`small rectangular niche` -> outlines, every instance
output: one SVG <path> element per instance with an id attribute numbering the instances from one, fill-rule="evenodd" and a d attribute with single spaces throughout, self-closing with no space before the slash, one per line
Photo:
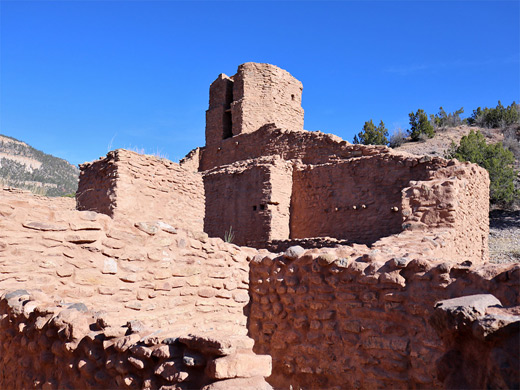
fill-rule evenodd
<path id="1" fill-rule="evenodd" d="M 233 136 L 232 131 L 232 115 L 230 110 L 226 110 L 223 114 L 223 118 L 222 125 L 223 131 L 222 135 L 223 139 L 231 138 Z"/>

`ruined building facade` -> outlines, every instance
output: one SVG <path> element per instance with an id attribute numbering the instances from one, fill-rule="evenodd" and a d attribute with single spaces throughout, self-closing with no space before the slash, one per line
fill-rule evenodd
<path id="1" fill-rule="evenodd" d="M 221 74 L 210 87 L 210 102 L 206 117 L 206 145 L 189 153 L 180 163 L 115 149 L 100 160 L 82 165 L 75 206 L 67 199 L 47 199 L 8 188 L 0 191 L 0 388 L 56 388 L 229 389 L 517 388 L 520 384 L 518 342 L 520 323 L 520 266 L 516 264 L 492 264 L 488 262 L 488 172 L 473 164 L 396 152 L 384 146 L 353 145 L 333 135 L 303 130 L 302 84 L 285 71 L 270 64 L 245 63 L 232 78 Z M 233 243 L 224 241 L 233 232 Z"/>
<path id="2" fill-rule="evenodd" d="M 414 231 L 437 231 L 450 236 L 449 244 L 437 251 L 448 252 L 462 260 L 476 256 L 487 260 L 488 212 L 488 179 L 485 170 L 474 165 L 396 152 L 384 146 L 353 145 L 333 135 L 303 130 L 303 110 L 301 106 L 302 84 L 287 72 L 270 64 L 247 63 L 239 66 L 237 74 L 231 77 L 222 74 L 211 84 L 209 109 L 206 113 L 206 146 L 193 151 L 177 165 L 165 160 L 160 168 L 138 169 L 132 166 L 132 159 L 126 152 L 116 151 L 99 161 L 83 166 L 78 195 L 78 209 L 93 210 L 112 215 L 134 213 L 140 216 L 172 215 L 179 226 L 204 231 L 210 236 L 224 238 L 226 232 L 233 232 L 235 244 L 256 247 L 274 247 L 269 244 L 312 238 L 328 238 L 352 243 L 373 244 L 383 237 Z"/>

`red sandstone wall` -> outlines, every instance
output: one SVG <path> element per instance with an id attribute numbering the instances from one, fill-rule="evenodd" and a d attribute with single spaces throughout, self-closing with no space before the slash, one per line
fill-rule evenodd
<path id="1" fill-rule="evenodd" d="M 441 247 L 454 229 L 438 228 L 435 232 L 423 231 L 419 234 L 409 231 L 379 241 L 372 250 L 362 245 L 289 254 L 284 258 L 266 252 L 249 261 L 255 250 L 229 245 L 200 233 L 189 233 L 156 223 L 145 224 L 111 219 L 102 214 L 73 210 L 67 199 L 49 199 L 15 191 L 1 191 L 0 196 L 0 288 L 3 293 L 30 288 L 42 290 L 48 298 L 33 290 L 2 297 L 0 304 L 0 365 L 0 388 L 27 387 L 35 382 L 49 388 L 135 386 L 146 388 L 183 381 L 232 378 L 239 372 L 256 378 L 235 378 L 213 383 L 211 389 L 246 388 L 265 388 L 260 376 L 267 372 L 268 361 L 245 352 L 231 355 L 219 363 L 205 349 L 208 345 L 244 347 L 252 344 L 241 337 L 238 346 L 227 339 L 229 334 L 244 335 L 247 320 L 250 335 L 256 342 L 255 352 L 272 354 L 274 373 L 269 380 L 277 387 L 330 388 L 375 388 L 441 387 L 434 362 L 447 351 L 427 322 L 436 300 L 478 293 L 492 293 L 506 306 L 520 305 L 520 268 L 516 265 L 481 265 L 477 268 L 452 262 Z M 207 359 L 204 366 L 191 366 L 194 352 Z M 191 332 L 205 336 L 197 336 L 176 338 Z M 83 316 L 84 306 L 93 310 Z M 212 329 L 217 329 L 217 336 L 211 336 Z"/>
<path id="2" fill-rule="evenodd" d="M 218 144 L 225 138 L 232 136 L 231 104 L 233 100 L 233 80 L 222 73 L 210 86 L 210 93 L 209 108 L 206 112 L 206 145 Z"/>
<path id="3" fill-rule="evenodd" d="M 0 290 L 39 288 L 51 296 L 69 301 L 91 303 L 123 320 L 130 320 L 138 316 L 145 317 L 152 325 L 166 330 L 175 327 L 193 328 L 210 326 L 231 329 L 236 333 L 246 325 L 244 309 L 248 302 L 248 257 L 257 252 L 251 249 L 243 250 L 200 232 L 192 232 L 174 228 L 162 222 L 136 219 L 112 219 L 103 214 L 63 208 L 62 199 L 50 199 L 17 192 L 0 191 Z M 213 319 L 220 324 L 211 325 Z"/>
<path id="4" fill-rule="evenodd" d="M 147 219 L 160 219 L 174 226 L 195 231 L 202 231 L 204 215 L 204 194 L 202 178 L 199 174 L 185 170 L 178 165 L 168 160 L 140 154 L 126 150 L 120 149 L 109 153 L 104 159 L 82 165 L 77 198 L 77 206 L 79 210 L 89 210 L 102 212 L 114 217 L 124 216 L 130 218 L 135 217 L 142 221 Z"/>
<path id="5" fill-rule="evenodd" d="M 443 345 L 428 321 L 437 300 L 478 293 L 492 293 L 506 306 L 520 304 L 519 266 L 488 266 L 483 270 L 441 261 L 435 262 L 404 257 L 395 257 L 391 253 L 369 252 L 361 247 L 355 248 L 343 247 L 336 250 L 311 250 L 296 258 L 257 256 L 251 264 L 250 278 L 252 299 L 249 326 L 250 336 L 255 339 L 255 352 L 271 354 L 273 361 L 273 375 L 267 380 L 276 388 L 320 388 L 363 389 L 386 388 L 441 388 L 442 384 L 437 377 L 435 362 L 444 352 Z"/>
<path id="6" fill-rule="evenodd" d="M 233 78 L 233 101 L 231 108 L 233 125 L 233 135 L 253 132 L 268 123 L 274 123 L 280 127 L 303 131 L 303 121 L 304 113 L 301 105 L 302 83 L 291 76 L 288 72 L 273 65 L 256 63 L 246 63 L 239 66 L 237 73 Z"/>
<path id="7" fill-rule="evenodd" d="M 2 295 L 0 303 L 0 388 L 5 389 L 40 388 L 45 389 L 152 389 L 165 388 L 211 390 L 217 388 L 244 389 L 243 380 L 233 379 L 237 377 L 247 378 L 257 388 L 270 388 L 262 378 L 271 372 L 271 360 L 269 356 L 258 356 L 251 352 L 252 340 L 247 337 L 207 333 L 201 336 L 193 335 L 177 337 L 166 337 L 145 328 L 141 322 L 133 321 L 121 327 L 110 327 L 103 312 L 89 310 L 85 304 L 56 304 L 39 291 L 15 290 Z"/>
<path id="8" fill-rule="evenodd" d="M 433 177 L 427 181 L 412 182 L 410 187 L 403 190 L 403 201 L 402 205 L 404 218 L 403 226 L 419 233 L 424 230 L 449 228 L 453 229 L 452 238 L 446 242 L 445 248 L 446 254 L 461 261 L 468 260 L 475 262 L 486 261 L 489 256 L 488 240 L 489 232 L 489 180 L 487 171 L 474 164 L 451 161 L 447 167 L 432 173 Z"/>
<path id="9" fill-rule="evenodd" d="M 278 156 L 285 160 L 296 160 L 301 159 L 304 164 L 320 164 L 348 158 L 379 154 L 397 153 L 384 146 L 375 146 L 353 145 L 336 136 L 319 132 L 283 130 L 273 125 L 266 125 L 257 131 L 236 136 L 224 140 L 218 145 L 209 145 L 200 149 L 200 159 L 199 172 L 240 161 L 265 156 Z M 190 168 L 194 164 L 189 155 L 184 159 L 180 161 L 181 167 L 190 162 Z"/>
<path id="10" fill-rule="evenodd" d="M 231 228 L 234 233 L 233 242 L 242 245 L 251 245 L 268 241 L 272 239 L 285 239 L 289 237 L 289 211 L 292 168 L 289 163 L 271 158 L 266 158 L 259 161 L 247 161 L 223 167 L 207 172 L 204 176 L 204 183 L 206 198 L 206 207 L 204 231 L 213 237 L 224 238 L 225 233 Z"/>
<path id="11" fill-rule="evenodd" d="M 249 301 L 248 286 L 248 256 L 257 252 L 227 244 L 204 233 L 184 231 L 158 221 L 115 218 L 89 211 L 75 211 L 70 199 L 38 197 L 25 192 L 3 190 L 0 196 L 0 388 L 21 388 L 37 386 L 47 389 L 64 388 L 157 388 L 182 382 L 179 387 L 196 388 L 216 380 L 224 382 L 211 388 L 266 388 L 262 378 L 271 365 L 266 357 L 256 358 L 251 352 L 252 342 L 246 338 L 246 307 Z M 199 363 L 184 362 L 187 357 L 200 356 Z M 222 344 L 225 351 L 210 352 Z"/>
<path id="12" fill-rule="evenodd" d="M 291 238 L 320 237 L 330 237 L 349 240 L 362 243 L 371 243 L 382 237 L 402 231 L 401 190 L 408 185 L 410 180 L 421 180 L 427 178 L 431 169 L 441 165 L 441 161 L 423 161 L 418 157 L 407 157 L 399 155 L 383 155 L 362 157 L 314 166 L 306 165 L 294 170 L 291 206 Z"/>

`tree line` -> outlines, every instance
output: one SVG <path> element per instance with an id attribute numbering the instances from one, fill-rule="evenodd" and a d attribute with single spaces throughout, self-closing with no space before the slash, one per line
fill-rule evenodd
<path id="1" fill-rule="evenodd" d="M 463 107 L 449 114 L 441 106 L 438 113 L 428 116 L 426 112 L 422 109 L 409 113 L 409 129 L 405 131 L 399 129 L 389 138 L 387 129 L 382 119 L 377 127 L 371 119 L 365 123 L 362 130 L 354 137 L 354 144 L 377 145 L 387 145 L 391 147 L 397 147 L 406 142 L 415 142 L 433 138 L 438 130 L 459 126 L 463 124 L 485 128 L 500 128 L 504 129 L 516 125 L 520 125 L 520 105 L 514 102 L 505 108 L 499 100 L 495 108 L 479 107 L 473 111 L 471 116 L 463 119 L 460 115 L 464 113 Z M 519 200 L 520 194 L 514 184 L 517 174 L 514 169 L 515 156 L 520 160 L 520 144 L 514 131 L 507 133 L 514 135 L 506 137 L 505 143 L 487 144 L 484 136 L 478 131 L 471 130 L 469 134 L 463 137 L 458 145 L 453 142 L 445 157 L 450 158 L 455 158 L 461 161 L 470 161 L 483 167 L 490 173 L 490 202 L 507 207 Z"/>

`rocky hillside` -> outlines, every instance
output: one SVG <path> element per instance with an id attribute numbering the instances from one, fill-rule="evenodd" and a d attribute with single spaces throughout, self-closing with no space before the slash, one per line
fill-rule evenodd
<path id="1" fill-rule="evenodd" d="M 395 148 L 396 150 L 403 151 L 419 155 L 427 155 L 445 157 L 453 142 L 458 145 L 462 137 L 466 135 L 472 130 L 481 132 L 485 137 L 488 144 L 502 142 L 504 146 L 513 152 L 515 159 L 515 169 L 518 173 L 518 177 L 515 184 L 518 189 L 520 189 L 520 126 L 516 125 L 503 128 L 483 128 L 464 125 L 456 127 L 437 129 L 434 137 L 423 141 L 413 142 L 409 142 L 409 139 L 400 146 Z"/>
<path id="2" fill-rule="evenodd" d="M 465 125 L 442 129 L 437 129 L 434 138 L 424 140 L 426 141 L 410 142 L 405 142 L 395 150 L 404 151 L 419 155 L 427 155 L 443 157 L 450 147 L 452 142 L 459 144 L 461 138 L 469 133 L 470 130 L 479 131 L 486 137 L 486 142 L 488 143 L 504 142 L 504 133 L 503 129 L 491 129 L 472 127 Z"/>
<path id="3" fill-rule="evenodd" d="M 8 186 L 26 189 L 41 195 L 54 196 L 62 196 L 75 193 L 77 189 L 79 169 L 64 160 L 42 152 L 19 140 L 0 134 L 0 186 Z"/>

